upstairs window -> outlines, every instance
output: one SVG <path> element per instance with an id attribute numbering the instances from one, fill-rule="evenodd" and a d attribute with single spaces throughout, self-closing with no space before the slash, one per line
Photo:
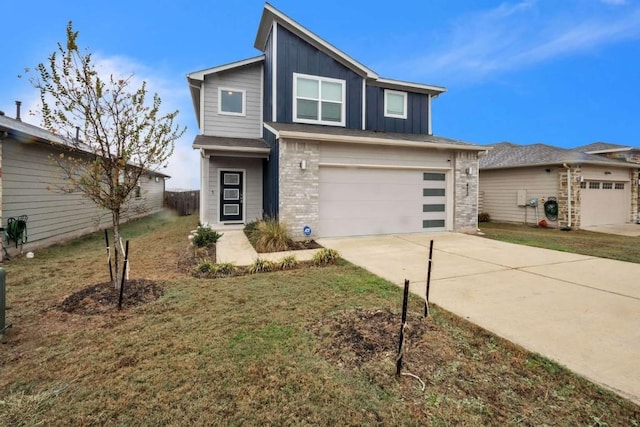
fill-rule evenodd
<path id="1" fill-rule="evenodd" d="M 218 99 L 218 110 L 220 114 L 228 115 L 245 116 L 245 102 L 246 94 L 244 90 L 224 88 L 220 87 L 218 91 L 219 96 Z"/>
<path id="2" fill-rule="evenodd" d="M 385 117 L 407 119 L 407 92 L 402 92 L 390 90 L 384 90 L 384 105 Z"/>
<path id="3" fill-rule="evenodd" d="M 343 80 L 293 73 L 293 92 L 294 96 L 293 103 L 293 122 L 341 126 L 345 126 L 345 81 Z"/>

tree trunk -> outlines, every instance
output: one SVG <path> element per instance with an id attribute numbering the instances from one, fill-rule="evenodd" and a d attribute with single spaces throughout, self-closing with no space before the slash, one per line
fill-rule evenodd
<path id="1" fill-rule="evenodd" d="M 120 210 L 112 210 L 112 220 L 114 240 L 114 266 L 113 285 L 116 290 L 120 289 L 121 282 L 120 281 L 120 264 L 119 266 L 120 259 L 124 259 L 124 255 L 121 251 L 120 232 Z"/>

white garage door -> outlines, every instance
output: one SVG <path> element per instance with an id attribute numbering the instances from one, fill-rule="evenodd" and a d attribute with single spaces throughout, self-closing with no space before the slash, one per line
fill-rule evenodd
<path id="1" fill-rule="evenodd" d="M 320 167 L 319 235 L 324 237 L 387 234 L 446 230 L 446 222 L 447 176 L 445 172 L 431 171 L 392 169 L 332 167 Z"/>
<path id="2" fill-rule="evenodd" d="M 623 224 L 629 222 L 630 208 L 630 182 L 611 182 L 590 180 L 581 183 L 580 197 L 581 203 L 581 226 L 587 226 L 611 224 Z"/>

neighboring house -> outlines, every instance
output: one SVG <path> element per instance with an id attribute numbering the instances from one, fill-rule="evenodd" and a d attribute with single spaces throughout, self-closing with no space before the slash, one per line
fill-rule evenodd
<path id="1" fill-rule="evenodd" d="M 551 226 L 576 228 L 608 224 L 622 224 L 636 221 L 638 210 L 638 164 L 631 163 L 584 152 L 580 148 L 571 150 L 540 144 L 527 145 L 523 146 L 509 143 L 498 143 L 480 160 L 480 211 L 488 213 L 494 221 L 536 224 L 536 219 L 545 219 Z M 545 213 L 545 204 L 551 199 L 557 201 L 557 219 L 549 218 Z M 535 198 L 539 204 L 535 208 Z"/>
<path id="2" fill-rule="evenodd" d="M 10 218 L 17 218 L 24 215 L 28 216 L 27 225 L 27 242 L 17 247 L 13 240 L 8 242 L 3 232 L 2 244 L 11 257 L 18 252 L 32 250 L 67 240 L 107 227 L 111 226 L 111 215 L 109 211 L 97 207 L 94 203 L 78 194 L 63 193 L 56 190 L 56 184 L 60 178 L 60 171 L 50 156 L 59 156 L 69 151 L 69 147 L 63 139 L 41 128 L 25 123 L 18 119 L 9 118 L 0 112 L 0 197 L 1 205 L 0 216 L 2 227 L 6 229 Z M 132 205 L 145 209 L 144 215 L 162 210 L 166 175 L 155 172 L 143 174 L 138 189 L 133 196 Z M 132 218 L 135 214 L 131 213 L 124 216 L 125 220 Z M 5 250 L 0 249 L 0 261 Z"/>
<path id="3" fill-rule="evenodd" d="M 191 73 L 187 77 L 200 131 L 192 146 L 201 152 L 201 187 L 200 220 L 214 225 L 241 224 L 263 217 L 276 217 L 288 227 L 294 238 L 317 237 L 477 229 L 477 189 L 478 153 L 487 149 L 476 145 L 432 135 L 431 104 L 445 89 L 437 86 L 386 79 L 319 37 L 267 3 L 263 11 L 254 45 L 263 55 Z"/>
<path id="4" fill-rule="evenodd" d="M 572 149 L 574 151 L 597 155 L 618 160 L 624 160 L 628 162 L 640 164 L 640 148 L 636 147 L 625 146 L 602 142 L 594 143 Z"/>

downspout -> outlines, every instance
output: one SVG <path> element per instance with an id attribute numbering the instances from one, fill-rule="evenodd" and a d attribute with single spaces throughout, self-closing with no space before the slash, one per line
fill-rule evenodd
<path id="1" fill-rule="evenodd" d="M 572 196 L 571 177 L 571 168 L 565 163 L 564 162 L 563 167 L 567 169 L 567 200 L 568 218 L 567 227 L 570 228 L 572 227 L 572 205 L 571 200 Z"/>

